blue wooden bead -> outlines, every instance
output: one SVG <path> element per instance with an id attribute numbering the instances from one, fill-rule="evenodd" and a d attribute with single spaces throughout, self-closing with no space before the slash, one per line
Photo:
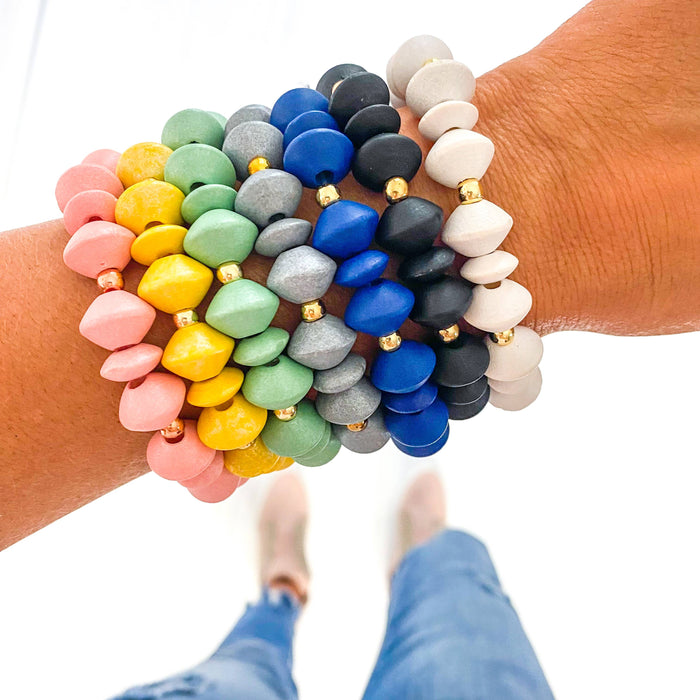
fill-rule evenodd
<path id="1" fill-rule="evenodd" d="M 429 445 L 418 447 L 405 445 L 392 437 L 392 441 L 399 450 L 410 456 L 419 458 L 431 456 L 439 451 L 446 443 L 449 437 L 449 425 L 448 425 L 439 439 Z"/>
<path id="2" fill-rule="evenodd" d="M 285 151 L 283 161 L 285 170 L 293 174 L 308 188 L 317 188 L 324 185 L 338 183 L 348 174 L 354 153 L 353 143 L 344 134 L 334 129 L 320 128 L 305 131 L 290 142 Z"/>
<path id="3" fill-rule="evenodd" d="M 371 368 L 371 380 L 375 387 L 384 392 L 405 394 L 416 390 L 424 384 L 430 377 L 435 367 L 436 357 L 432 348 L 420 342 L 409 340 L 403 340 L 400 347 L 392 352 L 379 352 Z"/>
<path id="4" fill-rule="evenodd" d="M 421 412 L 407 414 L 401 414 L 390 411 L 385 412 L 385 424 L 392 438 L 404 445 L 411 447 L 423 447 L 431 445 L 441 438 L 448 424 L 448 409 L 442 400 L 437 399 Z"/>
<path id="5" fill-rule="evenodd" d="M 312 129 L 323 128 L 338 130 L 338 126 L 335 120 L 331 115 L 324 111 L 315 110 L 302 113 L 291 121 L 284 132 L 283 147 L 285 150 L 289 144 L 295 138 L 301 134 Z"/>
<path id="6" fill-rule="evenodd" d="M 335 276 L 335 282 L 341 286 L 352 287 L 361 287 L 373 281 L 382 275 L 389 261 L 389 257 L 386 253 L 376 250 L 367 250 L 343 262 L 338 269 Z"/>
<path id="7" fill-rule="evenodd" d="M 408 393 L 400 394 L 387 392 L 383 392 L 382 397 L 382 403 L 388 409 L 396 413 L 415 413 L 424 410 L 437 399 L 438 391 L 438 387 L 433 383 L 428 381 L 416 390 Z"/>
<path id="8" fill-rule="evenodd" d="M 378 337 L 388 335 L 399 329 L 408 316 L 413 306 L 414 296 L 412 292 L 402 285 L 390 280 L 380 279 L 356 290 L 346 309 L 344 318 L 347 325 L 356 330 Z"/>
<path id="9" fill-rule="evenodd" d="M 270 123 L 284 133 L 290 122 L 301 114 L 305 112 L 313 110 L 328 111 L 328 101 L 326 97 L 320 93 L 310 88 L 295 88 L 286 92 L 280 96 L 273 106 L 270 116 Z"/>
<path id="10" fill-rule="evenodd" d="M 367 249 L 371 243 L 379 220 L 378 213 L 370 207 L 360 203 L 347 200 L 340 200 L 326 207 L 321 213 L 317 221 L 313 235 L 312 242 L 313 247 L 332 257 L 345 259 Z"/>

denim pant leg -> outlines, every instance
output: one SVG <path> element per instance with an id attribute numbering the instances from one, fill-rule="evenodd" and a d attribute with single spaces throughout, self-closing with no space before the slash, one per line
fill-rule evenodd
<path id="1" fill-rule="evenodd" d="M 532 648 L 509 600 L 501 590 L 500 583 L 485 546 L 467 533 L 447 530 L 437 535 L 428 542 L 408 552 L 393 577 L 387 629 L 380 655 L 364 696 L 364 700 L 553 700 L 553 696 Z"/>
<path id="2" fill-rule="evenodd" d="M 217 650 L 209 659 L 190 670 L 159 682 L 132 688 L 113 700 L 176 700 L 180 698 L 203 700 L 297 700 L 297 690 L 292 678 L 292 647 L 294 627 L 301 607 L 288 593 L 265 588 L 258 603 L 248 606 L 242 617 Z"/>

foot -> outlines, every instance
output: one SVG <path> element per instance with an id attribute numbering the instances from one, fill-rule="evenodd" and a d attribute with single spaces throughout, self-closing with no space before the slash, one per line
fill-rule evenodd
<path id="1" fill-rule="evenodd" d="M 268 494 L 261 513 L 259 525 L 260 543 L 260 565 L 261 581 L 264 586 L 286 590 L 294 595 L 301 603 L 305 603 L 308 595 L 309 572 L 304 553 L 305 534 L 308 515 L 308 505 L 304 488 L 301 479 L 294 473 L 285 472 L 274 483 Z"/>

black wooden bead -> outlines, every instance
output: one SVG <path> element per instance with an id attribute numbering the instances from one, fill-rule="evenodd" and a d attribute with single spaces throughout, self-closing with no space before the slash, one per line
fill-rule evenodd
<path id="1" fill-rule="evenodd" d="M 482 411 L 488 403 L 490 395 L 490 388 L 487 386 L 481 397 L 476 401 L 466 404 L 454 404 L 446 403 L 448 411 L 448 415 L 451 420 L 465 420 L 473 417 Z"/>
<path id="2" fill-rule="evenodd" d="M 328 112 L 334 117 L 340 128 L 344 129 L 347 123 L 352 116 L 369 105 L 380 104 L 388 105 L 390 100 L 389 90 L 385 82 L 377 75 L 366 72 L 352 74 L 345 78 L 332 93 L 329 99 Z"/>
<path id="3" fill-rule="evenodd" d="M 430 249 L 442 227 L 443 221 L 443 213 L 441 208 L 432 202 L 418 197 L 408 197 L 403 200 L 387 207 L 380 218 L 375 234 L 376 243 L 389 251 L 408 256 L 423 253 Z"/>
<path id="4" fill-rule="evenodd" d="M 399 265 L 397 272 L 399 279 L 408 284 L 429 282 L 440 278 L 453 264 L 455 257 L 455 252 L 451 249 L 446 247 L 434 246 L 427 251 L 418 255 L 407 258 Z"/>
<path id="5" fill-rule="evenodd" d="M 437 360 L 435 369 L 432 376 L 433 381 L 443 386 L 450 387 L 457 387 L 472 383 L 485 374 L 489 364 L 489 352 L 484 342 L 478 338 L 462 332 L 457 339 L 449 343 L 436 341 L 434 345 Z"/>
<path id="6" fill-rule="evenodd" d="M 459 321 L 467 310 L 472 300 L 472 285 L 461 278 L 444 276 L 436 281 L 419 284 L 412 288 L 415 298 L 415 302 L 409 318 L 421 325 L 438 330 L 451 326 Z"/>
<path id="7" fill-rule="evenodd" d="M 345 135 L 352 141 L 357 149 L 372 137 L 384 133 L 398 133 L 401 125 L 401 119 L 399 114 L 391 105 L 381 104 L 375 104 L 364 108 L 350 118 L 344 130 Z"/>
<path id="8" fill-rule="evenodd" d="M 384 133 L 375 136 L 368 140 L 356 151 L 352 166 L 352 171 L 355 178 L 360 184 L 374 191 L 381 192 L 388 179 L 395 177 L 403 177 L 407 182 L 412 179 L 420 167 L 422 159 L 422 152 L 417 143 L 408 137 L 395 133 Z"/>
<path id="9" fill-rule="evenodd" d="M 332 89 L 335 84 L 356 73 L 367 72 L 360 65 L 349 64 L 339 64 L 327 70 L 319 80 L 316 87 L 316 91 L 322 93 L 326 98 L 330 99 L 332 93 Z"/>
<path id="10" fill-rule="evenodd" d="M 488 387 L 488 380 L 485 375 L 473 382 L 464 386 L 454 387 L 438 386 L 438 392 L 440 397 L 445 403 L 462 404 L 472 403 L 481 397 Z"/>

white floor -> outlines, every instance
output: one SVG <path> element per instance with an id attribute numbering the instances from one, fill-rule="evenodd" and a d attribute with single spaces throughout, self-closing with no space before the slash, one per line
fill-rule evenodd
<path id="1" fill-rule="evenodd" d="M 492 409 L 455 428 L 450 444 L 431 464 L 442 471 L 449 493 L 451 522 L 484 538 L 557 696 L 569 700 L 697 698 L 700 619 L 698 411 L 700 335 L 635 339 L 568 333 L 546 338 L 543 394 L 533 407 L 515 416 Z M 229 112 L 250 101 L 271 102 L 284 88 L 314 81 L 326 67 L 349 59 L 381 74 L 386 58 L 404 38 L 427 31 L 442 35 L 478 74 L 531 47 L 583 4 L 582 0 L 480 3 L 464 9 L 454 3 L 406 4 L 403 15 L 390 3 L 320 4 L 308 2 L 100 2 L 84 0 L 4 0 L 0 5 L 0 151 L 0 230 L 58 216 L 51 193 L 57 175 L 91 150 L 156 138 L 169 114 L 189 105 Z M 229 502 L 216 506 L 200 505 L 176 487 L 147 475 L 0 553 L 0 698 L 11 700 L 100 700 L 134 683 L 154 680 L 198 662 L 214 649 L 256 590 L 254 520 L 264 483 L 251 483 Z M 354 460 L 348 453 L 329 467 L 303 471 L 313 507 L 308 552 L 314 575 L 311 601 L 298 627 L 295 672 L 303 700 L 351 700 L 360 696 L 381 640 L 387 600 L 386 553 L 391 510 L 409 463 L 389 447 L 373 457 Z"/>

